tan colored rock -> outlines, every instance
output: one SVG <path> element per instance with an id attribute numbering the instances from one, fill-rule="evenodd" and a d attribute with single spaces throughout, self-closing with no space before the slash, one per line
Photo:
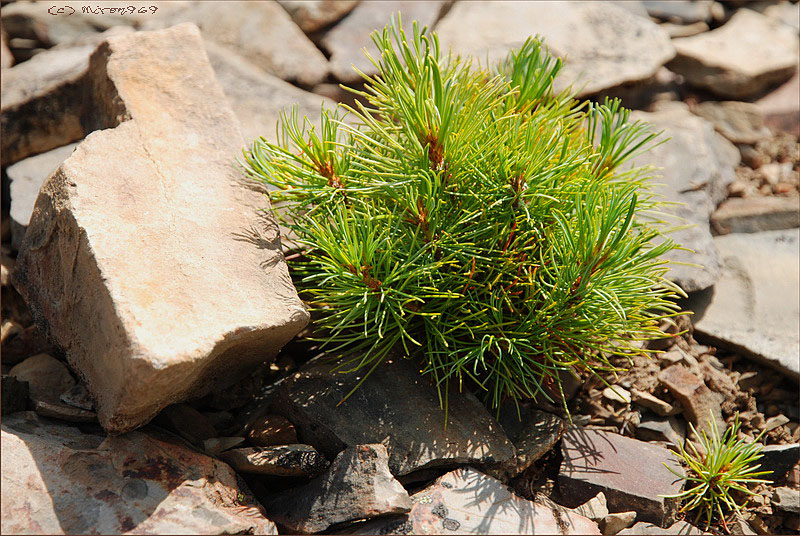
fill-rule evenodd
<path id="1" fill-rule="evenodd" d="M 311 42 L 283 8 L 275 1 L 216 1 L 195 1 L 188 7 L 164 18 L 157 18 L 144 24 L 144 29 L 157 29 L 183 22 L 194 22 L 201 30 L 205 38 L 231 48 L 263 70 L 280 78 L 309 87 L 323 81 L 328 73 L 328 62 L 320 50 Z"/>
<path id="2" fill-rule="evenodd" d="M 131 433 L 116 437 L 86 434 L 73 426 L 46 424 L 27 412 L 3 417 L 0 454 L 2 466 L 2 510 L 0 514 L 0 533 L 9 534 L 277 534 L 274 524 L 265 517 L 260 506 L 237 482 L 237 475 L 224 463 L 186 448 L 174 440 L 153 431 Z"/>
<path id="3" fill-rule="evenodd" d="M 529 36 L 540 35 L 551 52 L 566 59 L 564 66 L 556 81 L 556 88 L 560 89 L 574 83 L 580 95 L 588 95 L 626 83 L 645 80 L 653 77 L 661 66 L 674 57 L 675 51 L 666 32 L 650 21 L 610 3 L 574 2 L 469 1 L 456 3 L 436 27 L 444 51 L 451 47 L 455 53 L 477 56 L 485 64 L 486 58 L 492 64 L 504 58 L 511 49 L 520 47 Z"/>
<path id="4" fill-rule="evenodd" d="M 800 72 L 797 72 L 790 80 L 755 102 L 764 115 L 767 126 L 776 132 L 788 132 L 800 137 L 800 103 L 797 97 L 800 93 Z"/>
<path id="5" fill-rule="evenodd" d="M 410 0 L 388 0 L 376 1 L 363 1 L 321 39 L 321 44 L 330 55 L 330 69 L 335 78 L 345 83 L 355 83 L 363 81 L 362 77 L 355 71 L 354 66 L 369 76 L 377 73 L 377 69 L 365 55 L 362 49 L 366 48 L 373 57 L 377 59 L 378 52 L 369 35 L 376 30 L 381 30 L 390 23 L 390 19 L 400 13 L 407 33 L 411 31 L 412 21 L 418 21 L 420 27 L 425 26 L 432 27 L 438 18 L 441 11 L 445 4 L 444 0 L 429 0 L 422 2 Z"/>
<path id="6" fill-rule="evenodd" d="M 0 68 L 4 69 L 12 67 L 14 63 L 14 59 L 12 54 L 8 46 L 8 41 L 6 32 L 2 31 L 0 34 Z"/>
<path id="7" fill-rule="evenodd" d="M 93 55 L 86 82 L 96 110 L 85 122 L 106 130 L 91 133 L 43 186 L 16 264 L 15 282 L 37 316 L 48 323 L 49 333 L 84 379 L 96 402 L 100 422 L 109 432 L 123 432 L 140 426 L 166 406 L 232 383 L 259 363 L 270 358 L 307 323 L 308 315 L 294 290 L 281 255 L 274 219 L 260 212 L 265 199 L 240 185 L 241 176 L 234 163 L 244 141 L 205 55 L 199 31 L 191 24 L 169 29 L 110 37 Z"/>
<path id="8" fill-rule="evenodd" d="M 767 196 L 765 197 L 731 198 L 722 203 L 712 215 L 711 221 L 720 232 L 747 233 L 795 228 L 800 226 L 800 204 L 796 198 L 788 198 L 776 196 Z"/>
<path id="9" fill-rule="evenodd" d="M 672 40 L 678 55 L 669 65 L 670 69 L 684 76 L 690 84 L 707 89 L 716 94 L 729 99 L 739 99 L 754 96 L 775 84 L 788 80 L 797 69 L 799 46 L 797 32 L 787 25 L 748 9 L 739 9 L 727 23 L 717 29 L 691 37 Z"/>
<path id="10" fill-rule="evenodd" d="M 0 83 L 0 91 L 3 97 L 0 109 L 0 148 L 3 166 L 7 166 L 24 158 L 61 147 L 84 137 L 86 131 L 81 121 L 84 105 L 82 81 L 89 65 L 89 56 L 95 47 L 85 46 L 68 49 L 45 51 L 28 60 L 4 71 Z"/>
<path id="11" fill-rule="evenodd" d="M 359 0 L 277 0 L 281 5 L 291 16 L 294 21 L 304 32 L 309 33 L 315 32 L 333 24 L 349 13 L 359 4 Z"/>
<path id="12" fill-rule="evenodd" d="M 212 67 L 233 110 L 239 120 L 246 145 L 263 136 L 272 143 L 277 143 L 276 126 L 283 111 L 290 113 L 292 107 L 296 105 L 299 118 L 308 117 L 313 125 L 319 125 L 321 108 L 324 103 L 328 109 L 334 108 L 336 104 L 333 100 L 300 89 L 264 71 L 232 51 L 207 40 L 205 45 Z"/>
<path id="13" fill-rule="evenodd" d="M 76 382 L 65 365 L 61 362 L 45 353 L 29 357 L 12 368 L 8 373 L 19 381 L 30 382 L 30 396 L 33 401 L 45 401 L 57 403 L 61 394 L 74 386 Z"/>
<path id="14" fill-rule="evenodd" d="M 720 102 L 706 101 L 693 107 L 692 112 L 704 118 L 712 123 L 717 131 L 731 142 L 739 144 L 753 144 L 770 136 L 770 131 L 766 128 L 763 115 L 757 106 L 751 103 L 736 101 L 724 101 Z"/>
<path id="15" fill-rule="evenodd" d="M 722 417 L 721 408 L 722 397 L 708 388 L 701 378 L 691 373 L 682 365 L 676 364 L 662 370 L 658 376 L 659 381 L 668 388 L 673 395 L 681 404 L 684 410 L 684 414 L 688 421 L 692 423 L 699 433 L 704 433 L 710 438 L 714 437 L 713 432 L 716 428 L 717 436 L 721 437 L 727 427 Z"/>

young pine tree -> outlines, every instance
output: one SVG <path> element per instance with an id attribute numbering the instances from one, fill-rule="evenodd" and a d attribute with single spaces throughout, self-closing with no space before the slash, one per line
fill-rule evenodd
<path id="1" fill-rule="evenodd" d="M 395 349 L 416 360 L 438 386 L 469 381 L 496 408 L 504 398 L 559 397 L 562 370 L 593 373 L 614 368 L 609 358 L 640 353 L 641 341 L 665 336 L 658 328 L 660 320 L 678 313 L 670 298 L 681 291 L 664 279 L 667 268 L 661 256 L 677 246 L 662 234 L 657 202 L 647 188 L 648 169 L 630 167 L 629 160 L 652 145 L 655 135 L 612 100 L 600 105 L 577 102 L 568 91 L 556 93 L 552 83 L 562 63 L 548 54 L 540 40 L 532 38 L 491 70 L 474 66 L 471 59 L 442 54 L 437 36 L 415 26 L 410 36 L 394 22 L 372 36 L 380 54 L 375 77 L 364 75 L 366 104 L 323 111 L 319 130 L 292 114 L 281 117 L 278 145 L 260 138 L 244 156 L 249 174 L 269 185 L 280 218 L 301 245 L 304 261 L 291 266 L 299 291 L 308 297 L 329 352 L 342 358 L 342 369 L 371 372 Z M 351 114 L 345 123 L 340 111 Z"/>

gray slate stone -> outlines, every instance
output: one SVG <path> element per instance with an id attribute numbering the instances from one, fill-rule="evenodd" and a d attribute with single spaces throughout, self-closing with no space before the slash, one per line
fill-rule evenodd
<path id="1" fill-rule="evenodd" d="M 663 528 L 657 525 L 650 523 L 640 522 L 619 532 L 618 536 L 645 536 L 649 535 L 658 536 L 672 536 L 676 535 L 697 536 L 707 534 L 701 530 L 685 521 L 680 521 L 675 523 L 667 528 Z"/>
<path id="2" fill-rule="evenodd" d="M 686 307 L 695 312 L 692 318 L 696 335 L 704 336 L 715 344 L 740 351 L 795 378 L 800 377 L 800 326 L 797 321 L 800 316 L 800 256 L 797 251 L 800 246 L 800 229 L 743 234 L 731 234 L 713 238 L 723 261 L 722 276 L 712 291 L 696 296 Z"/>
<path id="3" fill-rule="evenodd" d="M 647 441 L 664 441 L 669 442 L 677 447 L 681 447 L 684 441 L 686 432 L 684 423 L 676 418 L 672 417 L 667 418 L 661 417 L 644 417 L 636 429 L 636 434 L 637 438 Z"/>
<path id="4" fill-rule="evenodd" d="M 206 41 L 205 46 L 210 62 L 218 80 L 240 124 L 246 144 L 250 145 L 255 140 L 263 136 L 270 142 L 277 143 L 276 125 L 282 111 L 290 113 L 293 106 L 297 107 L 298 118 L 308 117 L 312 124 L 319 128 L 320 111 L 323 104 L 330 110 L 337 104 L 333 100 L 305 91 L 274 76 L 269 74 L 236 53 L 212 42 Z"/>
<path id="5" fill-rule="evenodd" d="M 77 144 L 70 144 L 20 161 L 8 167 L 7 172 L 10 182 L 10 194 L 11 204 L 10 211 L 12 238 L 12 248 L 18 249 L 26 231 L 41 186 L 44 182 L 74 150 Z"/>
<path id="6" fill-rule="evenodd" d="M 772 504 L 776 506 L 779 510 L 795 514 L 800 514 L 800 490 L 786 487 L 779 487 L 774 490 Z"/>
<path id="7" fill-rule="evenodd" d="M 354 70 L 353 65 L 369 76 L 377 74 L 377 70 L 363 52 L 365 47 L 376 60 L 378 53 L 369 35 L 376 30 L 380 30 L 390 22 L 390 18 L 400 13 L 407 32 L 410 32 L 412 21 L 418 21 L 420 27 L 427 25 L 430 29 L 438 18 L 440 12 L 445 4 L 444 0 L 429 0 L 424 2 L 404 0 L 386 0 L 376 1 L 363 1 L 321 39 L 321 44 L 330 55 L 330 68 L 333 75 L 339 80 L 346 83 L 362 82 L 361 76 Z"/>
<path id="8" fill-rule="evenodd" d="M 381 444 L 352 446 L 338 455 L 327 472 L 308 484 L 283 492 L 263 502 L 269 517 L 291 533 L 311 533 L 320 532 L 335 524 L 381 516 L 408 512 L 413 504 L 404 488 L 392 475 L 387 464 L 388 459 L 386 448 Z"/>
<path id="9" fill-rule="evenodd" d="M 707 288 L 715 283 L 720 274 L 719 260 L 709 228 L 709 219 L 715 207 L 727 197 L 727 187 L 735 178 L 734 170 L 740 159 L 739 151 L 729 142 L 716 133 L 711 124 L 689 112 L 687 107 L 681 103 L 672 103 L 655 112 L 634 112 L 631 116 L 632 120 L 641 120 L 651 123 L 656 131 L 664 130 L 663 138 L 668 140 L 634 159 L 633 165 L 652 165 L 657 167 L 654 191 L 668 201 L 682 204 L 664 208 L 676 219 L 670 223 L 693 226 L 669 234 L 670 238 L 694 252 L 677 250 L 671 252 L 665 257 L 672 262 L 667 276 L 689 293 Z M 700 266 L 681 266 L 678 262 L 696 264 Z"/>
<path id="10" fill-rule="evenodd" d="M 422 376 L 416 363 L 402 358 L 392 358 L 382 363 L 346 401 L 342 401 L 364 374 L 333 372 L 334 363 L 313 361 L 284 383 L 272 405 L 272 411 L 283 415 L 296 425 L 300 441 L 313 446 L 330 457 L 348 446 L 380 442 L 386 445 L 389 456 L 389 465 L 394 475 L 404 475 L 423 468 L 453 466 L 457 464 L 505 464 L 514 462 L 514 447 L 481 403 L 472 394 L 453 391 L 449 394 L 448 420 L 445 427 L 445 412 L 440 406 L 436 388 L 427 376 Z M 387 396 L 387 393 L 402 393 L 402 396 Z"/>
<path id="11" fill-rule="evenodd" d="M 606 495 L 609 511 L 636 511 L 640 519 L 667 526 L 673 521 L 679 505 L 679 499 L 662 497 L 680 492 L 683 482 L 667 469 L 666 464 L 681 475 L 682 468 L 671 452 L 661 447 L 616 434 L 592 429 L 572 427 L 562 437 L 562 450 L 563 458 L 558 477 L 558 482 L 562 495 L 575 505 L 585 502 L 601 491 Z"/>
<path id="12" fill-rule="evenodd" d="M 222 452 L 218 455 L 238 472 L 271 476 L 288 477 L 315 477 L 327 469 L 330 463 L 311 446 L 299 444 L 294 444 L 282 446 L 238 448 Z"/>
<path id="13" fill-rule="evenodd" d="M 566 421 L 558 416 L 527 406 L 520 406 L 518 415 L 517 409 L 513 403 L 503 405 L 499 418 L 499 423 L 517 450 L 515 473 L 521 473 L 531 466 L 534 462 L 549 452 L 554 445 L 561 437 L 566 426 Z"/>
<path id="14" fill-rule="evenodd" d="M 514 535 L 543 534 L 578 535 L 600 534 L 596 523 L 579 514 L 549 501 L 545 502 L 528 501 L 513 494 L 504 483 L 470 468 L 461 468 L 444 475 L 427 488 L 412 496 L 413 507 L 407 515 L 385 520 L 377 520 L 343 529 L 345 534 L 417 534 Z"/>
<path id="15" fill-rule="evenodd" d="M 320 50 L 311 42 L 283 8 L 274 0 L 253 2 L 243 1 L 199 1 L 166 17 L 156 18 L 143 24 L 145 29 L 160 29 L 184 22 L 192 22 L 200 28 L 205 38 L 232 49 L 266 72 L 288 81 L 308 86 L 312 86 L 324 80 L 328 73 L 328 62 Z"/>
<path id="16" fill-rule="evenodd" d="M 540 35 L 551 52 L 562 57 L 566 56 L 566 62 L 555 83 L 557 91 L 573 83 L 579 95 L 589 95 L 626 83 L 651 79 L 662 65 L 674 57 L 675 51 L 667 34 L 653 22 L 610 3 L 581 2 L 577 1 L 557 2 L 470 1 L 456 3 L 436 27 L 443 49 L 451 47 L 455 53 L 477 57 L 485 66 L 487 58 L 491 65 L 504 58 L 511 49 L 519 48 L 529 36 Z"/>
<path id="17" fill-rule="evenodd" d="M 684 76 L 690 84 L 704 88 L 724 98 L 739 99 L 755 96 L 774 84 L 788 80 L 797 69 L 798 57 L 798 35 L 790 27 L 749 9 L 739 9 L 727 23 L 717 29 L 691 37 L 673 40 L 678 55 L 667 67 Z"/>
<path id="18" fill-rule="evenodd" d="M 186 448 L 170 438 L 152 431 L 109 436 L 82 433 L 77 427 L 49 423 L 26 412 L 2 418 L 2 510 L 0 514 L 0 531 L 4 534 L 111 534 L 132 533 L 155 534 L 277 534 L 274 524 L 264 517 L 262 509 L 246 490 L 239 487 L 236 474 L 224 463 Z"/>
<path id="19" fill-rule="evenodd" d="M 762 469 L 772 471 L 772 474 L 765 477 L 774 481 L 779 481 L 786 476 L 786 474 L 800 459 L 800 444 L 796 443 L 791 444 L 777 445 L 767 445 L 762 450 L 762 457 L 759 461 Z"/>

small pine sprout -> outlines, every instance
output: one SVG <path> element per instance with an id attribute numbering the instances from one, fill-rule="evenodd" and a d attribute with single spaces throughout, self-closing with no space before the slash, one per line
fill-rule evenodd
<path id="1" fill-rule="evenodd" d="M 686 475 L 679 474 L 667 465 L 668 469 L 680 478 L 686 480 L 687 489 L 675 495 L 664 495 L 667 497 L 684 499 L 680 512 L 696 511 L 695 524 L 701 517 L 705 517 L 706 529 L 710 526 L 715 516 L 723 526 L 727 526 L 726 514 L 733 512 L 741 514 L 741 509 L 754 493 L 747 485 L 762 483 L 769 483 L 769 481 L 757 478 L 771 473 L 771 471 L 757 471 L 761 466 L 755 463 L 762 457 L 762 446 L 760 442 L 764 431 L 752 443 L 736 438 L 740 427 L 739 417 L 737 412 L 733 425 L 727 428 L 720 439 L 715 419 L 710 419 L 712 435 L 710 439 L 703 430 L 699 435 L 690 423 L 691 430 L 700 443 L 701 449 L 697 449 L 692 442 L 688 442 L 691 452 L 681 446 L 679 457 L 689 470 Z M 744 503 L 740 505 L 737 499 L 737 491 L 739 496 L 744 498 Z"/>
<path id="2" fill-rule="evenodd" d="M 322 110 L 320 129 L 293 112 L 282 115 L 277 145 L 261 138 L 246 152 L 243 166 L 254 178 L 268 185 L 279 218 L 302 249 L 302 260 L 290 265 L 298 290 L 307 300 L 328 352 L 341 357 L 341 370 L 371 372 L 394 350 L 416 360 L 437 385 L 445 408 L 447 386 L 469 382 L 496 409 L 505 399 L 563 398 L 561 380 L 569 370 L 595 375 L 620 369 L 610 359 L 643 354 L 643 341 L 665 337 L 658 323 L 680 313 L 673 299 L 683 292 L 664 277 L 668 269 L 662 255 L 678 246 L 666 236 L 658 201 L 648 187 L 650 168 L 631 167 L 630 160 L 654 146 L 656 136 L 645 123 L 633 122 L 617 100 L 582 104 L 567 90 L 556 92 L 552 83 L 562 65 L 536 37 L 528 40 L 492 70 L 475 67 L 471 59 L 442 53 L 437 36 L 414 24 L 410 35 L 395 21 L 371 36 L 380 54 L 371 58 L 379 73 L 365 76 L 365 91 L 352 90 L 368 103 Z"/>

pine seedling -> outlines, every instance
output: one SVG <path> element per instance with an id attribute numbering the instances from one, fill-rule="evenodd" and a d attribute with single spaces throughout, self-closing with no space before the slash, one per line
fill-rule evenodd
<path id="1" fill-rule="evenodd" d="M 740 425 L 738 413 L 733 423 L 720 438 L 715 419 L 711 418 L 711 439 L 707 436 L 704 430 L 699 435 L 690 422 L 690 427 L 694 436 L 699 438 L 701 449 L 697 449 L 692 442 L 688 442 L 691 453 L 681 445 L 679 456 L 688 469 L 688 473 L 684 476 L 667 466 L 670 471 L 680 478 L 686 480 L 686 489 L 680 493 L 664 496 L 684 499 L 680 512 L 696 511 L 695 522 L 705 516 L 706 528 L 710 527 L 713 517 L 717 516 L 719 521 L 726 527 L 726 514 L 733 512 L 740 514 L 744 504 L 740 505 L 735 495 L 737 491 L 744 499 L 745 504 L 755 493 L 747 487 L 752 484 L 770 482 L 757 478 L 771 473 L 771 471 L 756 471 L 761 467 L 756 463 L 761 457 L 763 432 L 751 443 L 737 438 Z"/>
<path id="2" fill-rule="evenodd" d="M 592 373 L 615 370 L 611 357 L 642 354 L 642 341 L 664 337 L 658 322 L 679 312 L 671 298 L 682 292 L 664 278 L 667 268 L 662 255 L 678 246 L 663 235 L 658 202 L 648 188 L 649 169 L 632 167 L 629 160 L 653 146 L 656 135 L 643 123 L 633 122 L 617 100 L 579 104 L 568 90 L 556 92 L 552 85 L 562 63 L 548 53 L 540 39 L 530 39 L 491 70 L 474 66 L 472 60 L 442 53 L 437 36 L 414 24 L 411 35 L 395 22 L 371 35 L 380 55 L 371 59 L 379 74 L 365 78 L 365 91 L 357 92 L 367 103 L 322 110 L 320 129 L 293 112 L 282 116 L 275 145 L 261 137 L 245 155 L 245 170 L 271 188 L 270 196 L 282 221 L 302 248 L 303 261 L 290 265 L 299 291 L 307 297 L 328 352 L 341 357 L 341 371 L 372 372 L 394 349 L 419 362 L 421 371 L 434 379 L 446 408 L 446 385 L 469 383 L 495 408 L 506 398 L 562 398 L 561 376 L 567 370 Z"/>

